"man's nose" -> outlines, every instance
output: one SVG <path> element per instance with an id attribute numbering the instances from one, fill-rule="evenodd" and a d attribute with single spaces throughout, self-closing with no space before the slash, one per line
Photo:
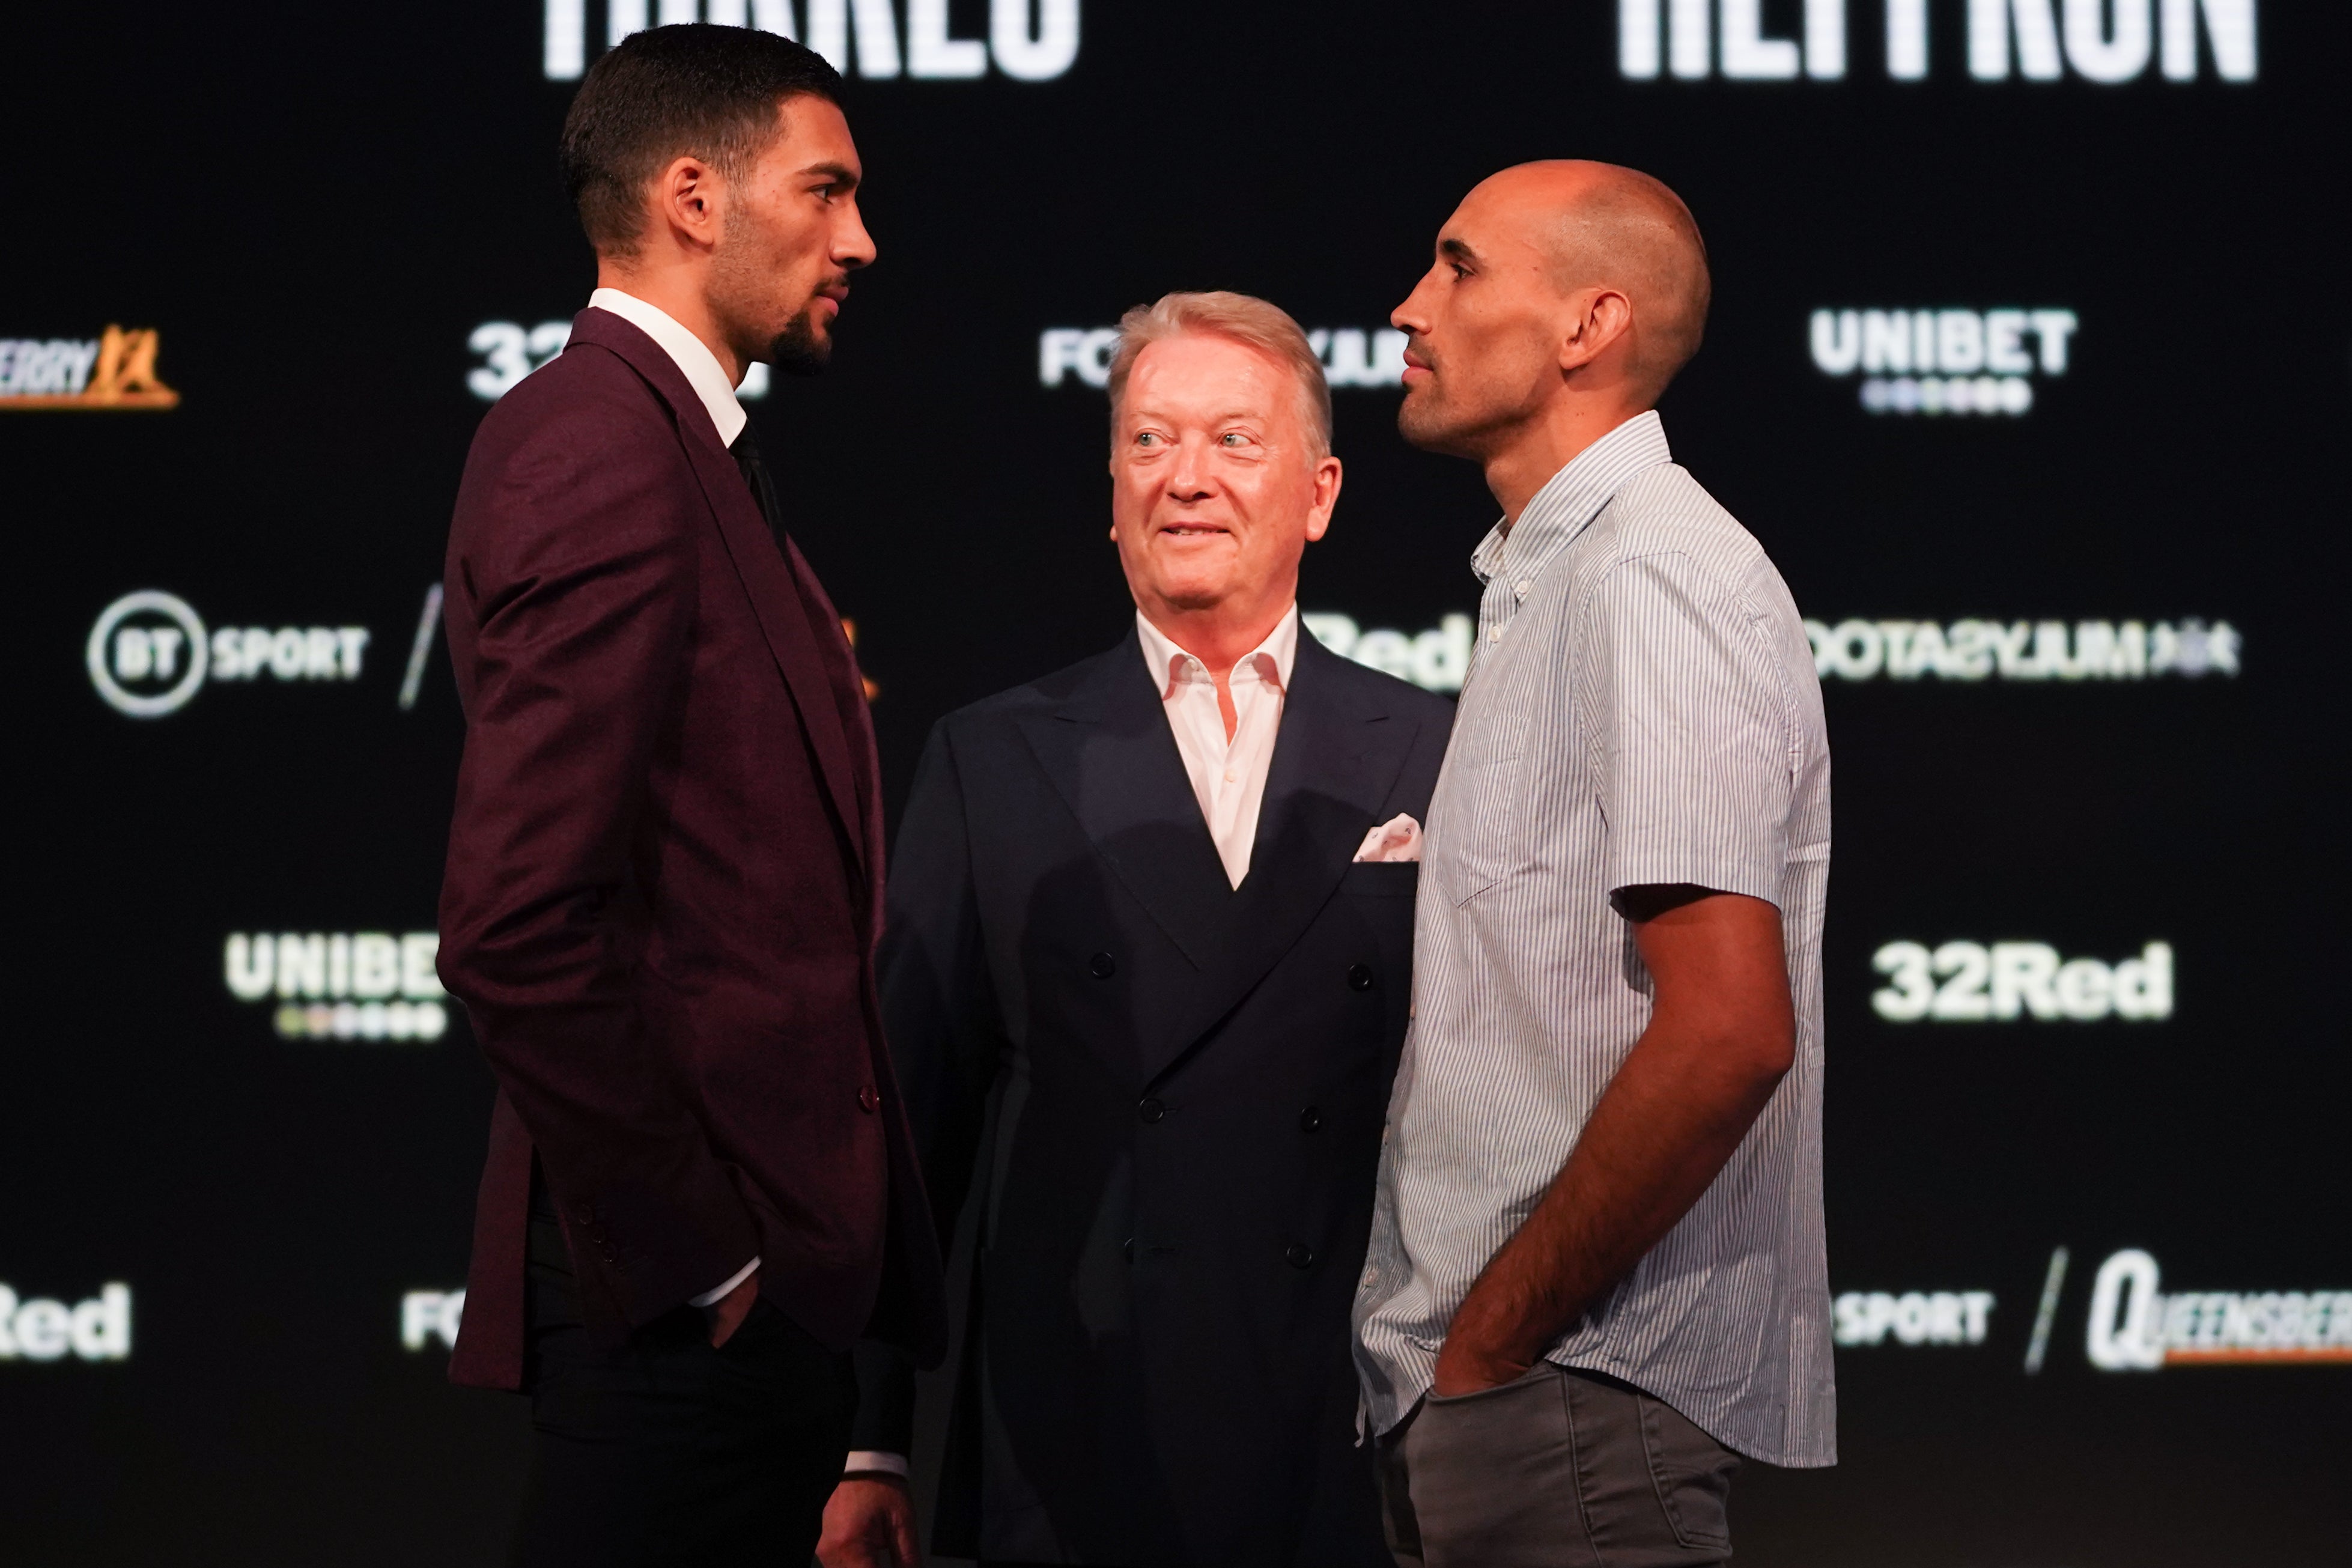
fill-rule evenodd
<path id="1" fill-rule="evenodd" d="M 862 219 L 862 215 L 853 202 L 835 231 L 832 258 L 835 264 L 846 269 L 854 269 L 872 264 L 877 254 L 877 247 Z"/>
<path id="2" fill-rule="evenodd" d="M 1191 441 L 1178 443 L 1174 462 L 1170 465 L 1167 480 L 1167 492 L 1172 500 L 1188 500 L 1202 499 L 1212 493 L 1213 488 L 1205 460 L 1206 453 L 1200 444 Z"/>
<path id="3" fill-rule="evenodd" d="M 1428 312 L 1420 304 L 1428 279 L 1424 277 L 1391 313 L 1390 320 L 1391 326 L 1412 335 L 1425 334 L 1428 325 Z"/>

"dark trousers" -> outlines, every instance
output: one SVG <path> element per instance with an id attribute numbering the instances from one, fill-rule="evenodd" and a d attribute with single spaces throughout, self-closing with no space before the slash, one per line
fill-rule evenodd
<path id="1" fill-rule="evenodd" d="M 1726 1508 L 1738 1458 L 1670 1406 L 1612 1377 L 1540 1363 L 1527 1375 L 1501 1387 L 1451 1398 L 1429 1397 L 1381 1441 L 1381 1491 L 1391 1549 L 1402 1568 L 1700 1568 L 1726 1563 L 1732 1555 Z"/>
<path id="2" fill-rule="evenodd" d="M 703 1312 L 685 1306 L 639 1329 L 619 1351 L 601 1352 L 586 1337 L 558 1222 L 535 1208 L 530 1224 L 528 1298 L 530 1340 L 525 1375 L 536 1434 L 528 1495 L 511 1559 L 518 1568 L 806 1568 L 813 1559 L 824 1506 L 842 1474 L 857 1394 L 849 1356 L 829 1351 L 763 1300 L 721 1349 L 711 1348 Z"/>

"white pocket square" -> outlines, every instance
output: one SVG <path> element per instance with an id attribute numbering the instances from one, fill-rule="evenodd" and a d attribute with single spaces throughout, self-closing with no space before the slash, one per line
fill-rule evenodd
<path id="1" fill-rule="evenodd" d="M 1400 814 L 1392 819 L 1370 829 L 1354 857 L 1355 863 L 1376 862 L 1383 863 L 1417 862 L 1422 858 L 1422 826 L 1410 814 Z"/>

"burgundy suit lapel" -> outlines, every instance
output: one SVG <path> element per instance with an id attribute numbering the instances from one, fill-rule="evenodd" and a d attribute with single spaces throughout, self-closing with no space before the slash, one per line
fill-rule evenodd
<path id="1" fill-rule="evenodd" d="M 856 785 L 849 735 L 833 693 L 807 607 L 733 457 L 719 441 L 707 409 L 666 352 L 632 324 L 609 312 L 591 307 L 576 317 L 571 344 L 593 343 L 616 353 L 639 373 L 670 405 L 687 451 L 766 641 L 789 689 L 817 757 L 824 781 L 865 871 L 877 876 L 881 859 L 873 844 L 877 828 Z M 869 720 L 855 743 L 873 748 Z M 813 597 L 831 616 L 829 604 L 819 588 Z M 815 580 L 802 561 L 797 567 L 813 587 Z"/>
<path id="2" fill-rule="evenodd" d="M 878 748 L 870 713 L 863 696 L 863 679 L 838 612 L 795 542 L 787 533 L 783 542 L 790 569 L 818 625 L 839 639 L 836 651 L 847 668 L 853 691 L 845 722 L 847 744 L 864 760 L 863 790 L 859 792 L 859 828 L 854 836 L 860 839 L 874 896 L 869 907 L 878 915 L 882 906 L 883 818 L 880 797 Z"/>

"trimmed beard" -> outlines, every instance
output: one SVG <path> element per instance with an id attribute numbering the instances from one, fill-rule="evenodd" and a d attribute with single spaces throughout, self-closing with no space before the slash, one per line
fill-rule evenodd
<path id="1" fill-rule="evenodd" d="M 817 375 L 827 367 L 833 348 L 829 338 L 819 334 L 815 328 L 813 310 L 793 318 L 787 329 L 769 344 L 768 360 L 776 370 L 802 377 Z"/>

